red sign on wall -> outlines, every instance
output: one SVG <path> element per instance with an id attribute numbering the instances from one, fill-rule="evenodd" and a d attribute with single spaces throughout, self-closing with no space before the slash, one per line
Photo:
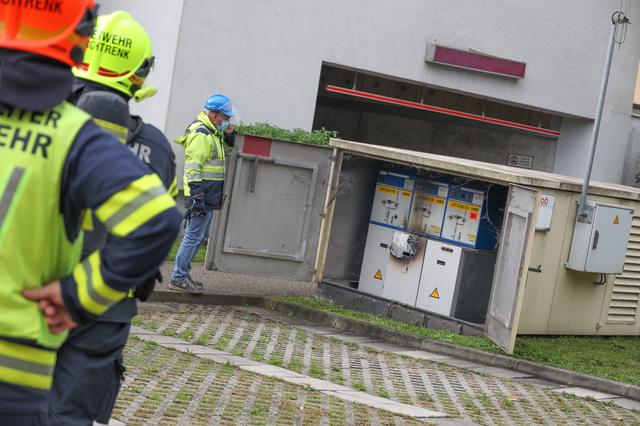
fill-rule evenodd
<path id="1" fill-rule="evenodd" d="M 428 46 L 426 60 L 428 62 L 436 63 L 488 73 L 514 78 L 525 78 L 526 64 L 527 63 L 506 58 L 499 57 L 468 50 L 462 50 L 438 45 L 431 42 Z"/>

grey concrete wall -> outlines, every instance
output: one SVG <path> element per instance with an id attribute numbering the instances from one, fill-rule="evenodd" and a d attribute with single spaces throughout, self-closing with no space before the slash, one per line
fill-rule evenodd
<path id="1" fill-rule="evenodd" d="M 598 141 L 591 179 L 607 182 L 624 183 L 629 181 L 623 166 L 627 160 L 628 149 L 630 134 L 632 128 L 631 117 L 635 80 L 625 69 L 632 70 L 634 66 L 622 67 L 623 63 L 633 60 L 637 71 L 639 53 L 631 51 L 626 43 L 614 50 L 612 66 L 604 106 L 601 126 L 598 136 Z M 561 133 L 558 143 L 558 153 L 554 170 L 558 173 L 580 177 L 584 177 L 587 163 L 594 122 L 593 120 L 574 119 L 565 117 L 562 122 Z M 593 69 L 593 73 L 602 81 L 604 57 Z M 590 104 L 595 116 L 597 100 Z M 630 82 L 630 86 L 620 84 L 624 79 Z M 640 40 L 640 35 L 635 36 Z"/>
<path id="2" fill-rule="evenodd" d="M 508 154 L 530 155 L 534 157 L 533 168 L 542 171 L 553 171 L 557 142 L 552 139 L 538 137 L 522 133 L 458 125 L 366 112 L 361 112 L 326 106 L 318 106 L 314 126 L 337 130 L 342 138 L 366 143 L 382 145 L 452 156 L 500 164 L 507 164 Z"/>
<path id="3" fill-rule="evenodd" d="M 345 1 L 282 0 L 215 2 L 204 0 L 185 0 L 182 35 L 177 60 L 178 85 L 174 87 L 173 110 L 187 109 L 206 92 L 216 89 L 230 93 L 246 108 L 250 120 L 269 120 L 284 127 L 310 126 L 313 115 L 315 92 L 321 60 L 342 64 L 470 93 L 579 116 L 593 117 L 605 52 L 611 12 L 620 6 L 618 0 L 544 0 L 533 2 L 525 0 L 405 0 L 402 4 L 381 0 L 357 0 Z M 512 80 L 475 72 L 453 69 L 424 63 L 425 44 L 436 40 L 440 43 L 466 49 L 472 48 L 498 55 L 520 59 L 527 62 L 527 77 L 522 80 Z M 640 49 L 639 30 L 631 24 L 623 56 L 619 54 L 613 66 L 624 69 L 613 84 L 632 94 Z M 205 66 L 193 67 L 203 55 L 212 59 Z M 212 21 L 217 31 L 212 35 Z M 185 117 L 175 117 L 181 123 Z M 204 46 L 212 52 L 202 51 Z"/>
<path id="4" fill-rule="evenodd" d="M 155 96 L 140 103 L 131 102 L 132 113 L 142 116 L 147 122 L 152 123 L 164 131 L 169 107 L 169 101 L 174 68 L 174 63 L 180 28 L 183 0 L 154 0 L 153 2 L 137 0 L 109 0 L 100 3 L 100 13 L 104 14 L 119 10 L 126 10 L 145 28 L 151 40 L 156 61 L 153 70 L 146 81 L 157 86 L 158 92 Z"/>
<path id="5" fill-rule="evenodd" d="M 173 79 L 163 77 L 159 82 L 161 94 L 144 105 L 146 116 L 166 130 L 170 139 L 178 136 L 199 110 L 205 98 L 213 92 L 225 92 L 239 104 L 246 122 L 267 121 L 283 127 L 310 129 L 313 121 L 320 69 L 323 61 L 374 72 L 519 105 L 551 111 L 570 117 L 593 118 L 604 61 L 611 13 L 620 6 L 619 0 L 456 0 L 406 0 L 400 3 L 383 0 L 319 1 L 309 0 L 239 0 L 232 2 L 204 0 L 161 0 L 154 2 L 139 0 L 111 0 L 103 10 L 121 7 L 131 11 L 147 26 L 158 49 L 158 76 L 166 70 L 177 41 Z M 610 100 L 601 134 L 610 142 L 598 152 L 600 157 L 594 169 L 594 178 L 616 182 L 621 179 L 623 162 L 628 136 L 629 116 L 640 51 L 640 26 L 630 24 L 625 45 L 615 52 L 609 90 Z M 525 79 L 517 80 L 424 63 L 426 43 L 433 41 L 462 49 L 470 48 L 501 56 L 520 59 L 528 63 Z M 554 171 L 579 176 L 589 143 L 581 137 L 588 132 L 589 121 L 576 127 L 571 123 L 562 127 L 570 132 L 560 137 Z M 632 15 L 640 12 L 640 1 L 633 0 Z M 171 83 L 171 98 L 164 97 Z M 159 51 L 166 48 L 169 54 Z"/>
<path id="6" fill-rule="evenodd" d="M 626 185 L 635 186 L 640 186 L 636 181 L 636 176 L 640 171 L 640 116 L 633 116 L 631 120 L 631 129 L 629 133 L 629 137 L 623 170 L 622 183 Z"/>

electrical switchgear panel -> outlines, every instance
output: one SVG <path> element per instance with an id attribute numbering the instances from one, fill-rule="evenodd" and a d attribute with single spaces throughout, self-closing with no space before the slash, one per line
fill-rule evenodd
<path id="1" fill-rule="evenodd" d="M 454 188 L 450 188 L 445 214 L 442 233 L 442 238 L 465 246 L 476 247 L 478 240 L 478 234 L 482 213 L 484 198 L 484 192 L 466 188 Z"/>
<path id="2" fill-rule="evenodd" d="M 488 250 L 495 250 L 502 218 L 502 207 L 506 198 L 506 189 L 494 185 L 473 181 L 463 186 L 450 185 L 443 225 L 441 239 L 467 247 Z"/>
<path id="3" fill-rule="evenodd" d="M 402 230 L 407 228 L 409 220 L 409 216 L 414 185 L 414 179 L 408 176 L 385 171 L 380 171 L 376 186 L 370 222 L 396 229 Z"/>
<path id="4" fill-rule="evenodd" d="M 431 181 L 420 180 L 416 180 L 414 193 L 409 222 L 409 230 L 414 233 L 440 239 L 442 231 L 442 225 L 446 207 L 446 202 L 449 192 L 448 185 Z"/>

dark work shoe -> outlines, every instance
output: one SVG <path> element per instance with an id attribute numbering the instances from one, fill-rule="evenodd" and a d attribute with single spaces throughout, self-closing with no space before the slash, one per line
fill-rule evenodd
<path id="1" fill-rule="evenodd" d="M 203 287 L 201 283 L 197 284 L 188 278 L 186 280 L 182 281 L 171 279 L 170 283 L 170 287 L 176 290 L 182 291 L 194 295 L 199 295 L 203 293 Z"/>

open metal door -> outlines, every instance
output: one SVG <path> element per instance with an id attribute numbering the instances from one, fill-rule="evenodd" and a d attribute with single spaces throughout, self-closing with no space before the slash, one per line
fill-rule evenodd
<path id="1" fill-rule="evenodd" d="M 536 205 L 538 192 L 524 187 L 511 186 L 509 190 L 502 231 L 493 281 L 491 295 L 485 325 L 487 337 L 509 354 L 513 353 L 529 263 L 535 228 Z"/>
<path id="2" fill-rule="evenodd" d="M 225 185 L 226 200 L 213 225 L 213 242 L 209 247 L 206 264 L 209 268 L 223 272 L 275 277 L 294 280 L 312 281 L 325 199 L 333 157 L 333 150 L 325 147 L 288 142 L 248 136 L 238 136 L 233 154 L 231 155 Z"/>

